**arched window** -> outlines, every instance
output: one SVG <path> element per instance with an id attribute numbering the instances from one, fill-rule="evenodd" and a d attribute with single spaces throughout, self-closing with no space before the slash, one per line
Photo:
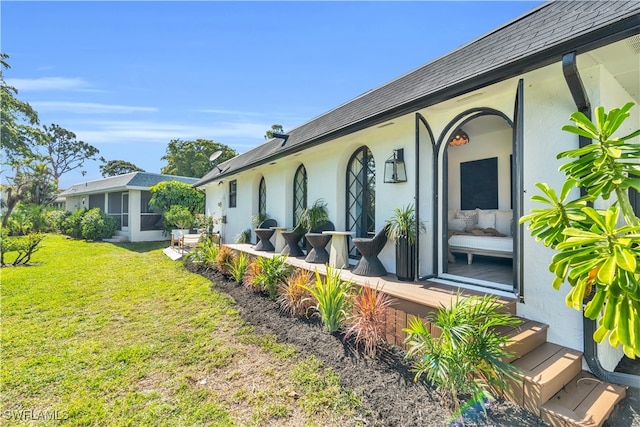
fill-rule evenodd
<path id="1" fill-rule="evenodd" d="M 258 213 L 261 215 L 266 215 L 266 185 L 264 177 L 262 177 L 260 183 L 259 182 L 258 204 Z"/>
<path id="2" fill-rule="evenodd" d="M 375 231 L 375 162 L 371 152 L 365 145 L 353 154 L 347 165 L 346 184 L 346 227 L 348 231 L 356 232 L 354 237 L 371 237 Z M 356 259 L 360 256 L 355 247 L 350 242 L 349 252 L 349 256 Z"/>
<path id="3" fill-rule="evenodd" d="M 303 210 L 307 207 L 307 174 L 304 165 L 300 165 L 295 173 L 293 183 L 293 226 L 295 227 L 298 223 L 298 219 Z"/>

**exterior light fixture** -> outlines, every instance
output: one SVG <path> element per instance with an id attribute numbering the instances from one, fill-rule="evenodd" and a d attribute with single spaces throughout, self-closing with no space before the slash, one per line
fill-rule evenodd
<path id="1" fill-rule="evenodd" d="M 454 146 L 459 146 L 464 145 L 470 142 L 470 140 L 468 134 L 461 129 L 457 129 L 453 134 L 450 140 L 449 141 L 449 145 Z"/>
<path id="2" fill-rule="evenodd" d="M 390 158 L 385 161 L 384 174 L 384 183 L 393 183 L 406 182 L 407 180 L 406 169 L 404 161 L 404 149 L 394 149 L 393 154 Z"/>

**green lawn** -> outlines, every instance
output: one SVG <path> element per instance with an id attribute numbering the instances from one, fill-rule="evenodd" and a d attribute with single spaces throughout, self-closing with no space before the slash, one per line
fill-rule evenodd
<path id="1" fill-rule="evenodd" d="M 34 425 L 98 425 L 102 426 L 175 425 L 348 425 L 359 404 L 353 394 L 341 388 L 335 375 L 316 360 L 300 356 L 293 347 L 277 343 L 273 336 L 256 334 L 239 316 L 231 300 L 211 288 L 211 282 L 198 275 L 187 272 L 179 262 L 173 262 L 161 252 L 166 243 L 118 245 L 70 240 L 58 235 L 47 235 L 32 261 L 36 266 L 1 269 L 1 306 L 2 312 L 0 385 L 1 425 Z"/>

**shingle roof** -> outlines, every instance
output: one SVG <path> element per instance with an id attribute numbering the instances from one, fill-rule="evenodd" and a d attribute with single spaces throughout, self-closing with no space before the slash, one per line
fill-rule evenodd
<path id="1" fill-rule="evenodd" d="M 189 184 L 195 184 L 199 179 L 195 178 L 143 172 L 133 172 L 130 173 L 74 185 L 59 194 L 60 197 L 77 195 L 98 193 L 106 191 L 115 191 L 133 188 L 148 188 L 163 181 L 177 181 Z"/>
<path id="2" fill-rule="evenodd" d="M 271 140 L 220 165 L 221 172 L 216 168 L 202 178 L 195 186 L 203 185 L 218 178 L 299 150 L 303 147 L 328 140 L 332 136 L 357 130 L 369 121 L 380 122 L 400 115 L 404 108 L 421 108 L 499 80 L 496 70 L 504 70 L 503 78 L 516 75 L 560 59 L 556 49 L 564 49 L 563 54 L 587 42 L 580 39 L 601 29 L 609 36 L 620 30 L 613 27 L 617 23 L 629 19 L 629 26 L 639 27 L 640 1 L 550 1 L 495 30 L 437 59 L 297 127 L 288 133 L 289 137 L 284 145 L 281 139 Z"/>

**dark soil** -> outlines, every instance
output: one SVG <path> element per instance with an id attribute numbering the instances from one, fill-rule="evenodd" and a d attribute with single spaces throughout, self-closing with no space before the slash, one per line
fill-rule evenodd
<path id="1" fill-rule="evenodd" d="M 342 336 L 329 334 L 323 331 L 318 321 L 289 317 L 281 314 L 277 304 L 265 297 L 248 291 L 217 273 L 200 271 L 199 273 L 210 279 L 215 289 L 229 295 L 236 301 L 242 317 L 259 331 L 276 335 L 281 342 L 293 344 L 302 354 L 313 355 L 338 374 L 343 386 L 354 391 L 362 402 L 363 410 L 356 420 L 366 425 L 393 426 L 439 426 L 462 425 L 452 421 L 448 412 L 440 403 L 437 392 L 421 383 L 415 383 L 409 365 L 404 359 L 404 350 L 395 346 L 386 346 L 378 357 L 374 359 L 361 355 L 348 343 L 343 342 Z M 490 402 L 486 418 L 478 408 L 469 408 L 464 425 L 499 426 L 546 426 L 543 421 L 529 412 L 507 401 Z M 189 270 L 196 271 L 194 265 L 188 265 Z"/>

